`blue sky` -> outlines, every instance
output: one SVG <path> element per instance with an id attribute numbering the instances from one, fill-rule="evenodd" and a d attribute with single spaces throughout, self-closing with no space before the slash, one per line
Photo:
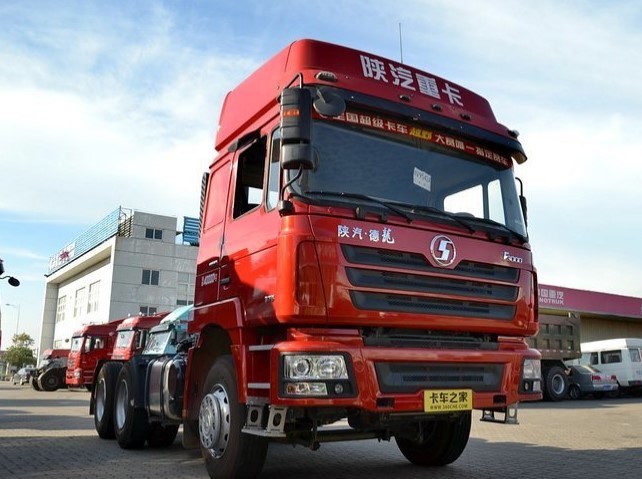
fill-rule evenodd
<path id="1" fill-rule="evenodd" d="M 399 22 L 403 26 L 403 62 L 457 82 L 488 98 L 500 122 L 518 130 L 530 161 L 517 169 L 529 201 L 530 237 L 542 283 L 642 297 L 640 238 L 642 234 L 642 162 L 638 159 L 642 148 L 642 7 L 638 1 L 514 1 L 454 2 L 446 0 L 406 1 L 401 4 L 384 1 L 168 1 L 42 1 L 0 2 L 0 252 L 9 273 L 23 280 L 19 289 L 0 282 L 1 302 L 20 305 L 20 329 L 38 338 L 48 258 L 117 206 L 178 216 L 197 216 L 201 174 L 214 156 L 213 143 L 221 104 L 226 92 L 268 58 L 296 38 L 314 38 L 345 45 L 394 59 L 399 59 Z M 3 348 L 16 329 L 17 308 L 3 307 Z"/>

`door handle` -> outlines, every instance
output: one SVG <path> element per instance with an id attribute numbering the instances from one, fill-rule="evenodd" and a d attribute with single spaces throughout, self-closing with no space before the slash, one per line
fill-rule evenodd
<path id="1" fill-rule="evenodd" d="M 222 285 L 226 285 L 230 284 L 231 280 L 232 279 L 228 276 L 220 279 L 220 284 Z"/>

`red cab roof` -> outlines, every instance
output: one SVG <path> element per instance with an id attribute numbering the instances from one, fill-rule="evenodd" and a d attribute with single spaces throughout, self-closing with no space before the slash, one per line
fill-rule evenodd
<path id="1" fill-rule="evenodd" d="M 408 105 L 459 121 L 464 121 L 475 126 L 507 138 L 513 138 L 506 127 L 498 123 L 487 100 L 460 85 L 432 74 L 380 56 L 328 43 L 307 39 L 294 42 L 270 59 L 227 95 L 222 109 L 215 147 L 219 151 L 235 138 L 239 133 L 275 105 L 280 92 L 301 73 L 305 84 L 325 84 L 399 103 L 401 94 Z M 329 81 L 315 77 L 320 72 L 332 72 L 337 81 Z"/>

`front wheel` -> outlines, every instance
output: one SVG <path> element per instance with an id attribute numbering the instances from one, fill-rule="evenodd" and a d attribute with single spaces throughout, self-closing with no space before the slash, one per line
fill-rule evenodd
<path id="1" fill-rule="evenodd" d="M 97 377 L 94 398 L 95 403 L 94 410 L 94 418 L 95 428 L 100 438 L 105 439 L 111 439 L 115 438 L 113 416 L 114 402 L 114 398 L 118 374 L 122 366 L 120 363 L 112 362 L 107 362 L 101 368 Z"/>
<path id="2" fill-rule="evenodd" d="M 423 435 L 423 440 L 414 440 L 402 437 L 395 437 L 398 446 L 403 455 L 413 464 L 421 466 L 444 466 L 453 462 L 461 455 L 467 445 L 471 428 L 471 413 L 467 412 L 454 420 L 441 420 L 421 423 Z"/>
<path id="3" fill-rule="evenodd" d="M 207 470 L 211 478 L 255 477 L 260 473 L 266 457 L 268 444 L 267 438 L 246 434 L 241 432 L 245 419 L 245 408 L 238 400 L 236 371 L 231 356 L 227 355 L 217 359 L 210 370 L 205 383 L 199 414 L 199 432 L 201 452 L 205 460 Z"/>
<path id="4" fill-rule="evenodd" d="M 116 383 L 116 392 L 114 402 L 114 410 L 113 414 L 114 422 L 114 432 L 119 446 L 124 449 L 132 449 L 141 448 L 144 444 L 147 436 L 148 428 L 147 412 L 143 409 L 134 407 L 135 384 L 134 377 L 134 373 L 130 364 L 125 364 L 119 372 Z"/>
<path id="5" fill-rule="evenodd" d="M 31 385 L 34 390 L 38 391 L 42 391 L 42 390 L 38 381 L 38 378 L 35 376 L 31 378 Z"/>
<path id="6" fill-rule="evenodd" d="M 55 391 L 61 387 L 62 387 L 62 381 L 59 374 L 52 368 L 41 375 L 39 379 L 39 383 L 42 389 L 42 390 L 50 392 Z"/>

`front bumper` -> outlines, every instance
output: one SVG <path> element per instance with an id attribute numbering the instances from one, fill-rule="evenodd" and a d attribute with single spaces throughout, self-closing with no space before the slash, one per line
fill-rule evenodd
<path id="1" fill-rule="evenodd" d="M 500 343 L 499 350 L 452 350 L 416 348 L 374 347 L 365 346 L 359 337 L 342 338 L 334 337 L 332 341 L 309 338 L 304 341 L 293 340 L 276 344 L 270 351 L 270 403 L 277 406 L 302 407 L 315 407 L 328 406 L 356 408 L 373 412 L 424 412 L 424 391 L 435 391 L 473 389 L 472 408 L 483 410 L 504 410 L 506 406 L 525 401 L 534 401 L 542 398 L 541 390 L 533 393 L 532 382 L 527 386 L 522 379 L 522 367 L 524 359 L 540 359 L 539 351 L 528 349 L 524 341 L 510 340 Z M 324 397 L 292 397 L 287 395 L 281 367 L 283 355 L 291 353 L 304 354 L 344 354 L 348 360 L 351 388 L 343 388 L 343 394 Z"/>

